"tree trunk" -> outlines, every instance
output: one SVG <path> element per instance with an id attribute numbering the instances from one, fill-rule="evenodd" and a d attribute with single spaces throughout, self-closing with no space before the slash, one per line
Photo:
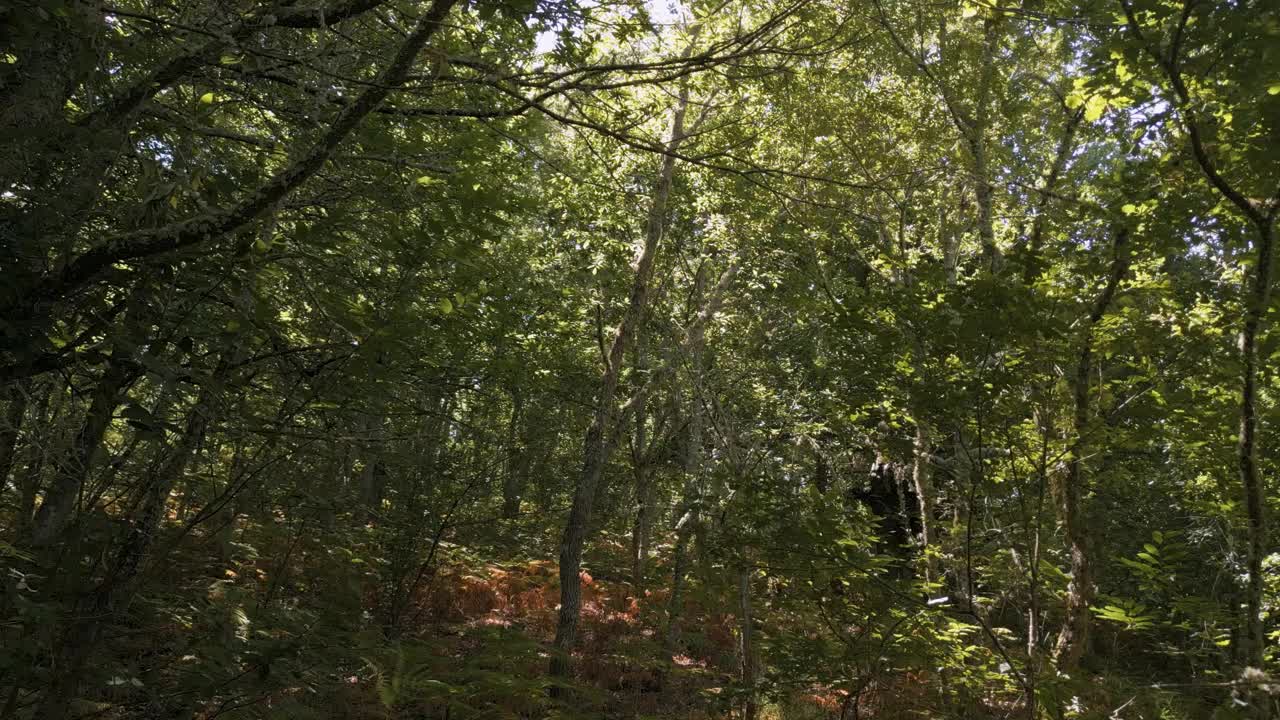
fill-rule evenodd
<path id="1" fill-rule="evenodd" d="M 632 567 L 631 574 L 633 596 L 642 596 L 645 576 L 645 568 L 648 555 L 648 533 L 651 513 L 652 491 L 648 465 L 647 408 L 647 392 L 642 388 L 638 394 L 635 412 L 632 445 L 632 462 L 634 477 L 635 513 L 632 527 L 631 548 Z M 635 372 L 643 381 L 648 373 L 648 368 L 644 335 L 641 329 L 637 334 L 635 354 Z"/>
<path id="2" fill-rule="evenodd" d="M 13 468 L 19 438 L 29 402 L 31 388 L 29 382 L 12 382 L 0 389 L 5 401 L 5 412 L 3 418 L 0 418 L 0 492 L 8 487 L 10 474 Z"/>
<path id="3" fill-rule="evenodd" d="M 1046 214 L 1050 206 L 1051 195 L 1055 190 L 1059 179 L 1066 170 L 1075 146 L 1074 139 L 1085 112 L 1083 106 L 1069 116 L 1050 166 L 1040 186 L 1041 193 L 1036 202 L 1036 208 L 1031 231 L 1027 244 L 1023 265 L 1022 283 L 1029 288 L 1041 275 L 1041 255 L 1043 248 L 1043 240 L 1046 223 Z"/>
<path id="4" fill-rule="evenodd" d="M 1214 144 L 1206 141 L 1205 131 L 1197 116 L 1197 103 L 1183 77 L 1176 40 L 1166 56 L 1163 50 L 1149 43 L 1131 6 L 1122 4 L 1128 29 L 1145 47 L 1166 75 L 1175 94 L 1179 113 L 1193 156 L 1209 184 L 1236 208 L 1258 232 L 1254 273 L 1245 301 L 1245 316 L 1240 336 L 1241 382 L 1241 399 L 1237 449 L 1237 463 L 1247 515 L 1247 583 L 1245 628 L 1245 661 L 1250 666 L 1262 669 L 1266 643 L 1262 618 L 1264 586 L 1262 561 L 1267 549 L 1264 484 L 1258 469 L 1257 415 L 1258 343 L 1270 304 L 1275 262 L 1274 258 L 1276 205 L 1251 198 L 1231 183 L 1220 171 L 1214 153 Z"/>
<path id="5" fill-rule="evenodd" d="M 217 513 L 214 521 L 217 556 L 223 563 L 233 560 L 236 525 L 238 514 L 237 501 L 234 499 L 229 502 Z M 244 439 L 236 439 L 225 486 L 229 488 L 233 485 L 240 474 L 244 463 Z"/>
<path id="6" fill-rule="evenodd" d="M 636 508 L 632 531 L 631 551 L 632 555 L 632 577 L 633 593 L 638 597 L 644 594 L 648 560 L 650 552 L 650 542 L 655 489 L 650 471 L 646 464 L 636 468 Z"/>
<path id="7" fill-rule="evenodd" d="M 815 441 L 814 446 L 815 455 L 814 486 L 820 494 L 826 494 L 830 488 L 831 477 L 829 463 L 825 452 L 820 442 Z"/>
<path id="8" fill-rule="evenodd" d="M 208 428 L 217 412 L 217 400 L 212 389 L 222 386 L 221 378 L 229 366 L 239 360 L 239 347 L 223 356 L 211 382 L 206 383 L 195 405 L 188 411 L 182 436 L 155 474 L 144 483 L 142 503 L 131 528 L 116 554 L 110 570 L 94 591 L 83 603 L 59 650 L 57 672 L 34 717 L 42 719 L 66 717 L 71 702 L 75 697 L 84 668 L 101 637 L 104 625 L 129 605 L 135 579 L 138 575 L 153 545 L 171 493 L 178 480 L 182 477 L 191 458 L 204 439 Z"/>
<path id="9" fill-rule="evenodd" d="M 1091 413 L 1089 388 L 1091 368 L 1093 329 L 1106 313 L 1129 266 L 1128 231 L 1120 228 L 1115 235 L 1110 275 L 1103 290 L 1095 299 L 1082 332 L 1082 342 L 1072 383 L 1074 410 L 1070 448 L 1060 494 L 1060 515 L 1070 554 L 1071 579 L 1065 598 L 1065 618 L 1053 655 L 1059 671 L 1070 674 L 1075 671 L 1088 646 L 1092 618 L 1090 608 L 1093 598 L 1092 561 L 1083 505 L 1085 486 L 1083 458 L 1087 443 L 1088 425 Z"/>
<path id="10" fill-rule="evenodd" d="M 1262 562 L 1267 553 L 1267 528 L 1265 514 L 1265 487 L 1258 468 L 1257 409 L 1258 342 L 1266 312 L 1270 305 L 1275 237 L 1274 216 L 1270 216 L 1265 223 L 1259 223 L 1256 268 L 1246 307 L 1245 319 L 1240 338 L 1240 352 L 1242 364 L 1241 403 L 1238 448 L 1238 465 L 1248 522 L 1247 581 L 1245 634 L 1246 646 L 1245 659 L 1249 666 L 1263 669 L 1266 640 L 1263 618 L 1264 579 Z"/>
<path id="11" fill-rule="evenodd" d="M 373 410 L 371 415 L 365 417 L 362 423 L 365 437 L 362 447 L 362 466 L 358 479 L 359 513 L 362 523 L 376 522 L 382 517 L 382 507 L 385 490 L 385 473 L 381 464 L 381 455 L 384 450 L 383 444 L 377 441 L 382 432 L 383 420 L 383 412 L 380 406 Z"/>
<path id="12" fill-rule="evenodd" d="M 919 541 L 921 552 L 925 559 L 925 578 L 927 582 L 936 582 L 938 578 L 937 564 L 931 555 L 935 540 L 933 536 L 934 513 L 933 492 L 929 463 L 929 459 L 932 448 L 928 430 L 923 420 L 917 417 L 913 451 L 912 479 L 920 516 L 921 530 Z"/>
<path id="13" fill-rule="evenodd" d="M 647 219 L 645 238 L 634 265 L 635 272 L 627 307 L 617 328 L 607 355 L 592 421 L 584 439 L 583 464 L 575 489 L 573 501 L 562 539 L 559 557 L 559 575 L 561 586 L 561 600 L 550 670 L 553 677 L 562 680 L 570 675 L 570 655 L 577 638 L 581 601 L 581 558 L 592 515 L 592 508 L 608 458 L 610 444 L 606 442 L 614 411 L 614 401 L 628 342 L 645 309 L 657 251 L 665 231 L 668 201 L 675 170 L 675 154 L 684 138 L 684 119 L 688 103 L 688 90 L 683 88 L 673 113 L 670 133 Z M 551 687 L 553 696 L 562 696 L 559 685 Z"/>
<path id="14" fill-rule="evenodd" d="M 35 516 L 31 537 L 32 544 L 38 547 L 48 546 L 56 541 L 69 523 L 85 480 L 90 473 L 104 434 L 120 402 L 123 390 L 136 375 L 137 369 L 132 360 L 113 354 L 95 390 L 84 423 L 67 455 L 57 463 L 51 483 Z"/>
<path id="15" fill-rule="evenodd" d="M 992 99 L 995 82 L 995 65 L 1001 35 L 998 18 L 988 17 L 984 22 L 983 48 L 973 125 L 971 129 L 970 143 L 974 164 L 974 174 L 977 185 L 975 193 L 978 210 L 978 231 L 984 259 L 990 272 L 998 272 L 1000 268 L 1000 253 L 994 237 L 994 189 L 991 178 L 988 140 Z"/>
<path id="16" fill-rule="evenodd" d="M 752 571 L 749 566 L 738 571 L 738 587 L 740 618 L 740 645 L 739 649 L 740 669 L 740 678 L 746 693 L 742 714 L 743 720 L 755 720 L 757 713 L 757 706 L 755 689 L 756 683 L 756 664 L 753 631 L 753 620 L 751 594 L 751 579 Z"/>
<path id="17" fill-rule="evenodd" d="M 690 337 L 687 350 L 690 393 L 684 463 L 685 479 L 680 509 L 677 514 L 676 541 L 674 549 L 672 581 L 664 648 L 667 653 L 675 652 L 680 638 L 683 603 L 683 587 L 687 570 L 690 539 L 696 533 L 701 521 L 701 489 L 703 426 L 705 418 L 701 395 L 703 328 L 698 326 Z M 695 274 L 692 298 L 695 304 L 700 302 L 704 293 L 708 263 L 704 262 Z"/>
<path id="18" fill-rule="evenodd" d="M 512 389 L 512 412 L 508 432 L 506 473 L 503 486 L 502 518 L 509 520 L 514 519 L 520 514 L 521 496 L 525 484 L 529 461 L 529 449 L 527 445 L 527 435 L 524 431 L 524 398 L 522 392 Z"/>
<path id="19" fill-rule="evenodd" d="M 681 511 L 676 527 L 676 540 L 673 548 L 672 579 L 667 612 L 667 626 L 664 638 L 664 653 L 669 655 L 675 652 L 680 641 L 681 625 L 684 597 L 684 581 L 687 573 L 689 561 L 689 545 L 693 535 L 697 498 L 689 497 L 681 506 Z"/>

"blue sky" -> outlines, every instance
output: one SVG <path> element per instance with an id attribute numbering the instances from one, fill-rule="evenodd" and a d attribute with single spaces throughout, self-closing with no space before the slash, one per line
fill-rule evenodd
<path id="1" fill-rule="evenodd" d="M 679 0 L 644 0 L 652 19 L 657 24 L 662 25 L 677 22 L 680 17 L 680 13 L 683 3 Z M 548 52 L 554 48 L 556 41 L 556 32 L 548 31 L 539 34 L 536 47 L 539 53 Z"/>

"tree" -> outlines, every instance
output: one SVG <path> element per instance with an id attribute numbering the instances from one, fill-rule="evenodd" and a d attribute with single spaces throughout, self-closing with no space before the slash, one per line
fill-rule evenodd
<path id="1" fill-rule="evenodd" d="M 614 1 L 311 0 L 279 3 L 34 0 L 0 8 L 0 307 L 0 717 L 700 717 L 1263 717 L 1276 714 L 1275 458 L 1267 451 L 1280 383 L 1271 324 L 1280 84 L 1276 11 L 1254 2 L 840 3 L 814 0 Z"/>

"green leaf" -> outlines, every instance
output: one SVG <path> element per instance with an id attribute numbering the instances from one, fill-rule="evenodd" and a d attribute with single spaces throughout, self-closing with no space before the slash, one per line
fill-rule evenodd
<path id="1" fill-rule="evenodd" d="M 1099 95 L 1090 96 L 1085 103 L 1085 113 L 1084 117 L 1086 121 L 1092 122 L 1101 118 L 1108 105 L 1106 98 Z"/>
<path id="2" fill-rule="evenodd" d="M 1138 207 L 1131 203 L 1126 203 L 1121 208 L 1122 212 L 1126 215 L 1132 215 L 1138 211 Z"/>
<path id="3" fill-rule="evenodd" d="M 1280 95 L 1280 83 L 1269 86 L 1267 91 L 1268 95 Z"/>
<path id="4" fill-rule="evenodd" d="M 201 104 L 210 104 L 214 103 L 215 99 L 215 94 L 212 92 L 207 92 L 202 95 L 199 100 Z"/>
<path id="5" fill-rule="evenodd" d="M 452 301 L 448 298 L 442 298 L 438 301 L 437 306 L 443 314 L 450 314 L 454 308 Z"/>

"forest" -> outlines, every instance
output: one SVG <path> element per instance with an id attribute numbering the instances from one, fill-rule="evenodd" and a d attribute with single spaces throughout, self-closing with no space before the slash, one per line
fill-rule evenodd
<path id="1" fill-rule="evenodd" d="M 1274 257 L 1280 201 L 1280 4 L 1273 0 L 0 0 L 0 720 L 223 720 L 337 718 L 356 720 L 1258 720 L 1280 717 L 1280 358 Z"/>

